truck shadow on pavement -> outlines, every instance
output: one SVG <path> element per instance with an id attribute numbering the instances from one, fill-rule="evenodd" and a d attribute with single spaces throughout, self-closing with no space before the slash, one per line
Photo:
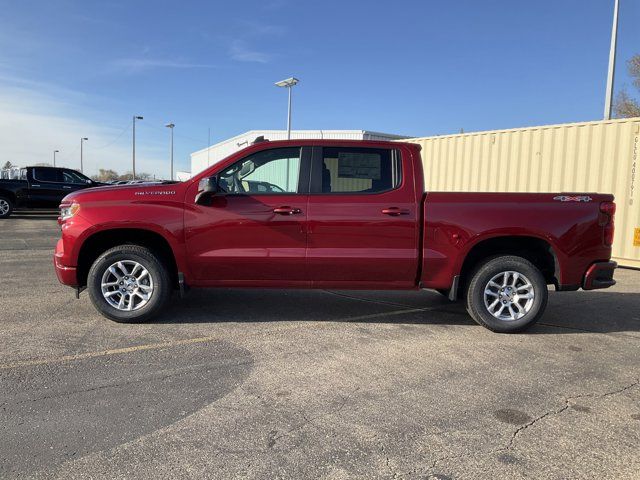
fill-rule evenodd
<path id="1" fill-rule="evenodd" d="M 560 333 L 592 332 L 599 333 L 632 332 L 640 332 L 640 294 L 635 292 L 620 292 L 601 290 L 603 291 L 551 293 L 547 310 L 537 327 L 530 331 L 535 334 L 545 326 L 556 327 L 553 331 Z"/>
<path id="2" fill-rule="evenodd" d="M 35 366 L 26 374 L 20 370 L 5 372 L 2 381 L 0 420 L 7 441 L 0 442 L 0 478 L 68 478 L 63 474 L 51 475 L 59 466 L 95 452 L 106 451 L 166 427 L 193 414 L 227 395 L 245 382 L 254 367 L 254 359 L 249 351 L 232 343 L 220 340 L 201 344 L 196 348 L 182 346 L 177 349 L 158 349 L 131 356 L 115 356 L 106 361 L 102 358 L 84 359 L 79 362 Z"/>
<path id="3" fill-rule="evenodd" d="M 463 304 L 450 302 L 439 294 L 431 291 L 411 292 L 397 292 L 298 290 L 211 289 L 207 290 L 192 290 L 185 299 L 174 298 L 166 312 L 155 319 L 157 323 L 289 322 L 303 321 L 328 322 L 444 325 L 461 325 L 476 326 L 475 322 L 469 317 Z M 560 293 L 550 292 L 549 304 L 546 313 L 536 326 L 526 332 L 530 334 L 568 333 L 591 332 L 595 333 L 640 332 L 640 293 L 592 292 Z"/>

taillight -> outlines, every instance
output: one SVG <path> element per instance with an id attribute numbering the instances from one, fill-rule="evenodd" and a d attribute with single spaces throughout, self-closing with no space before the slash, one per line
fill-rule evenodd
<path id="1" fill-rule="evenodd" d="M 603 239 L 606 246 L 611 246 L 613 243 L 615 227 L 614 222 L 614 218 L 616 210 L 616 203 L 607 201 L 600 204 L 600 211 L 603 215 L 604 218 L 602 223 L 604 228 L 604 235 Z"/>
<path id="2" fill-rule="evenodd" d="M 602 202 L 600 205 L 600 211 L 608 215 L 613 219 L 614 216 L 616 211 L 616 206 L 615 202 L 608 201 L 606 202 Z"/>

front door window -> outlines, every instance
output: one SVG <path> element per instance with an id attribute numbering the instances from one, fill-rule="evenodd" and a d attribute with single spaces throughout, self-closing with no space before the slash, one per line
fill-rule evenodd
<path id="1" fill-rule="evenodd" d="M 245 158 L 234 164 L 219 175 L 219 189 L 229 194 L 288 194 L 298 192 L 298 182 L 300 170 L 300 148 L 283 148 L 258 152 Z"/>

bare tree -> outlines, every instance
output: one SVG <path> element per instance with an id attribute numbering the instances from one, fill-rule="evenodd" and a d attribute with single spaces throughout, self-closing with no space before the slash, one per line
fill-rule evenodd
<path id="1" fill-rule="evenodd" d="M 123 181 L 121 180 L 130 181 L 132 178 L 132 172 L 130 171 L 120 174 L 116 171 L 111 169 L 99 169 L 98 174 L 91 177 L 94 180 L 102 182 L 116 181 L 118 180 Z M 148 173 L 142 172 L 136 174 L 136 179 L 148 181 L 153 180 L 153 176 Z"/>
<path id="2" fill-rule="evenodd" d="M 148 181 L 153 179 L 153 176 L 151 174 L 144 172 L 137 172 L 136 175 L 136 180 L 141 180 Z M 128 171 L 118 177 L 121 180 L 132 180 L 133 176 L 132 171 Z"/>
<path id="3" fill-rule="evenodd" d="M 136 178 L 139 180 L 151 181 L 154 180 L 154 176 L 148 173 L 144 172 L 141 172 L 136 174 Z"/>
<path id="4" fill-rule="evenodd" d="M 614 105 L 614 116 L 618 118 L 640 117 L 640 104 L 636 98 L 635 98 L 627 92 L 626 88 L 623 88 L 616 97 Z M 629 75 L 632 79 L 633 86 L 640 91 L 640 54 L 635 54 L 627 63 L 627 67 Z"/>
<path id="5" fill-rule="evenodd" d="M 103 182 L 108 181 L 113 181 L 118 179 L 119 177 L 117 172 L 111 169 L 99 169 L 99 173 L 98 174 L 91 177 L 95 180 Z"/>

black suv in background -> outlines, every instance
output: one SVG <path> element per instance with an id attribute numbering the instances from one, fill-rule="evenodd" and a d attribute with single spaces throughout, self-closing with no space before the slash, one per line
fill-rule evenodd
<path id="1" fill-rule="evenodd" d="M 14 209 L 56 209 L 64 197 L 71 192 L 81 189 L 103 185 L 94 181 L 77 171 L 65 168 L 45 167 L 36 166 L 21 169 L 19 179 L 11 180 L 0 180 L 0 219 L 9 217 Z"/>

